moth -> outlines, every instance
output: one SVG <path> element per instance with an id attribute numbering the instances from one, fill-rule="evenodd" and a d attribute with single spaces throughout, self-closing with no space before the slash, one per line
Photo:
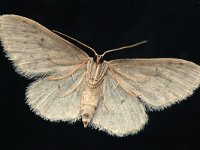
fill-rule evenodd
<path id="1" fill-rule="evenodd" d="M 160 110 L 170 106 L 173 104 L 183 100 L 190 96 L 200 83 L 200 67 L 192 62 L 180 59 L 170 58 L 142 59 L 120 59 L 107 61 L 102 58 L 106 53 L 122 49 L 127 47 L 109 50 L 102 55 L 98 55 L 95 50 L 88 46 L 95 54 L 94 58 L 89 57 L 86 53 L 74 45 L 38 23 L 25 17 L 14 15 L 2 15 L 0 18 L 0 38 L 7 57 L 12 61 L 17 72 L 22 75 L 28 78 L 35 78 L 36 80 L 27 88 L 26 95 L 26 101 L 32 111 L 43 118 L 52 121 L 67 121 L 71 123 L 81 119 L 83 123 L 84 127 L 90 126 L 106 132 L 112 135 L 122 137 L 130 134 L 134 134 L 143 129 L 148 120 L 146 111 L 151 110 Z M 130 46 L 131 47 L 144 43 L 146 41 Z"/>

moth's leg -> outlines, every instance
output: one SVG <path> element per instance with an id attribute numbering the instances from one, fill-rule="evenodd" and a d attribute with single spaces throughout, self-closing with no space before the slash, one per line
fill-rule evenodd
<path id="1" fill-rule="evenodd" d="M 118 79 L 117 81 L 116 79 L 117 83 L 113 90 L 116 90 L 120 85 Z"/>
<path id="2" fill-rule="evenodd" d="M 129 80 L 142 83 L 146 82 L 151 78 L 149 76 L 143 75 L 133 76 L 135 75 L 131 76 L 130 76 L 121 72 L 119 72 L 111 67 L 111 66 L 108 67 L 112 68 L 113 72 L 114 72 L 122 77 L 123 77 Z"/>
<path id="3" fill-rule="evenodd" d="M 114 113 L 114 111 L 109 108 L 106 103 L 107 99 L 106 101 L 104 97 L 103 98 L 103 102 L 102 100 L 103 104 L 104 107 L 102 107 L 106 109 L 104 110 L 109 113 Z"/>
<path id="4" fill-rule="evenodd" d="M 84 62 L 80 63 L 80 61 L 72 61 L 62 60 L 59 58 L 54 57 L 56 56 L 52 56 L 52 54 L 46 54 L 48 55 L 47 59 L 53 63 L 57 65 L 66 66 L 70 66 L 82 64 L 87 62 L 88 60 L 89 59 L 81 60 Z"/>
<path id="5" fill-rule="evenodd" d="M 76 81 L 74 81 L 73 77 L 73 73 L 71 76 L 74 83 L 73 82 L 72 86 L 67 89 L 67 91 L 63 91 L 58 93 L 58 94 L 60 97 L 64 97 L 69 95 L 77 89 L 82 82 L 85 76 L 85 75 L 80 79 Z"/>
<path id="6" fill-rule="evenodd" d="M 147 81 L 151 78 L 145 75 L 143 75 L 133 76 L 135 75 L 131 76 L 127 75 L 123 73 L 116 71 L 116 73 L 125 78 L 132 81 L 143 83 L 147 82 Z"/>
<path id="7" fill-rule="evenodd" d="M 53 63 L 57 65 L 65 66 L 69 66 L 73 65 L 80 64 L 80 61 L 68 61 L 64 60 L 52 59 L 48 58 L 48 60 L 49 60 Z"/>
<path id="8" fill-rule="evenodd" d="M 70 75 L 71 75 L 75 72 L 82 67 L 83 67 L 84 64 L 87 63 L 88 59 L 83 60 L 81 63 L 77 61 L 71 61 L 61 60 L 57 58 L 54 58 L 49 55 L 48 57 L 49 61 L 50 61 L 55 64 L 58 65 L 71 67 L 72 69 L 69 70 L 71 71 L 67 70 L 66 69 L 66 73 L 62 72 L 60 74 L 55 74 L 48 77 L 48 80 L 61 80 L 69 76 Z M 61 74 L 62 73 L 62 76 Z"/>
<path id="9" fill-rule="evenodd" d="M 69 70 L 71 71 L 67 70 L 60 73 L 49 76 L 47 79 L 51 81 L 60 80 L 61 80 L 68 77 L 68 76 L 73 75 L 73 73 L 80 69 L 82 66 L 83 68 L 83 64 L 80 64 L 75 66 L 71 69 Z"/>
<path id="10" fill-rule="evenodd" d="M 122 79 L 121 81 L 121 77 L 118 77 L 120 76 L 116 74 L 112 69 L 113 68 L 110 68 L 112 75 L 116 81 L 118 86 L 120 86 L 124 91 L 133 96 L 139 97 L 141 94 L 138 90 L 132 88 L 134 87 L 131 87 L 131 91 L 128 87 L 127 89 L 128 86 L 127 83 L 125 83 Z"/>
<path id="11" fill-rule="evenodd" d="M 75 82 L 74 77 L 74 75 L 72 73 L 71 75 L 73 82 Z"/>
<path id="12" fill-rule="evenodd" d="M 132 95 L 132 96 L 136 96 L 137 97 L 141 95 L 141 94 L 138 90 L 134 89 L 135 88 L 131 86 L 131 89 L 129 88 L 128 87 L 127 83 L 126 83 L 120 79 L 119 78 L 120 82 L 120 85 L 123 90 L 128 93 Z"/>

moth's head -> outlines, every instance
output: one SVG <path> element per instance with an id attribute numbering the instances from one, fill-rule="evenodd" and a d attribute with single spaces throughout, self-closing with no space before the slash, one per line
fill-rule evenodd
<path id="1" fill-rule="evenodd" d="M 96 55 L 93 57 L 93 61 L 97 64 L 99 64 L 103 63 L 104 60 L 102 55 Z"/>

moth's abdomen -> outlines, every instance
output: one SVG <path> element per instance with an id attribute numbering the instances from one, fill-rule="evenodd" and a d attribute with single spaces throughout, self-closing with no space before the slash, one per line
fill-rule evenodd
<path id="1" fill-rule="evenodd" d="M 93 117 L 93 116 L 95 113 L 99 100 L 101 96 L 102 92 L 101 86 L 96 87 L 98 88 L 94 88 L 86 87 L 86 88 L 82 95 L 81 104 L 81 113 L 82 121 L 84 125 L 84 127 L 88 127 L 87 126 L 90 122 Z"/>

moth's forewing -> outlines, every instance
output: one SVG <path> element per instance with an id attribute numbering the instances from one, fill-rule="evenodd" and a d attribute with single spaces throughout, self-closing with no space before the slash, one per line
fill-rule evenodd
<path id="1" fill-rule="evenodd" d="M 87 54 L 75 46 L 52 32 L 38 23 L 30 19 L 23 17 L 15 15 L 4 15 L 0 17 L 0 36 L 4 49 L 5 53 L 6 53 L 10 60 L 12 60 L 18 72 L 28 77 L 32 77 L 44 74 L 51 72 L 59 72 L 65 70 L 66 65 L 61 64 L 58 62 L 74 62 L 75 64 L 82 63 L 84 60 L 89 58 Z M 73 66 L 73 64 L 70 65 Z"/>
<path id="2" fill-rule="evenodd" d="M 188 61 L 179 59 L 165 58 L 159 58 L 157 59 L 138 59 L 116 60 L 110 61 L 109 64 L 113 69 L 117 73 L 122 74 L 118 77 L 122 80 L 130 87 L 129 89 L 133 88 L 133 94 L 135 91 L 140 92 L 140 99 L 148 106 L 153 109 L 161 109 L 171 105 L 177 102 L 185 99 L 192 94 L 195 89 L 199 86 L 200 82 L 200 66 Z M 143 79 L 137 81 L 134 79 L 134 81 L 129 79 L 132 77 L 139 77 L 140 75 Z"/>

